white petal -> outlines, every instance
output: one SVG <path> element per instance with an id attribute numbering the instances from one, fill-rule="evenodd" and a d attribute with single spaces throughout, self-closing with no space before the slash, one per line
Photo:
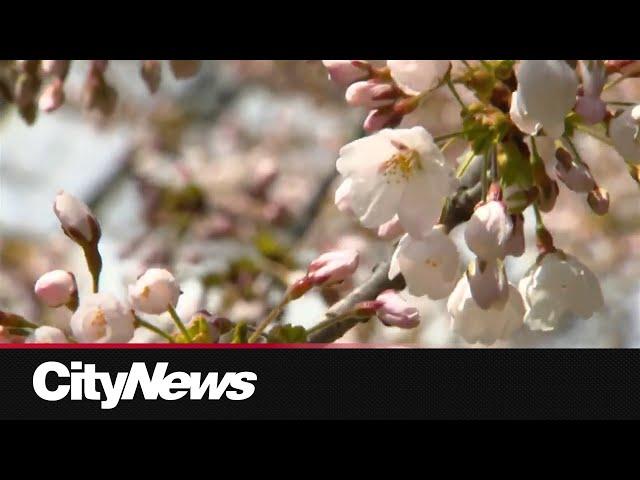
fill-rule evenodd
<path id="1" fill-rule="evenodd" d="M 631 116 L 632 108 L 629 108 L 620 115 L 611 121 L 609 131 L 613 144 L 615 148 L 625 160 L 632 162 L 635 164 L 640 164 L 640 141 L 635 141 L 634 137 L 637 125 L 634 122 Z"/>
<path id="2" fill-rule="evenodd" d="M 448 71 L 450 67 L 450 60 L 387 60 L 387 66 L 389 67 L 392 77 L 396 82 L 406 93 L 414 95 L 423 92 L 431 90 L 437 87 Z"/>

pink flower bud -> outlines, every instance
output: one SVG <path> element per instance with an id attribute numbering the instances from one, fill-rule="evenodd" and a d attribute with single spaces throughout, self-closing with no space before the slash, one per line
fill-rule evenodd
<path id="1" fill-rule="evenodd" d="M 589 205 L 594 213 L 598 215 L 604 215 L 608 213 L 609 207 L 609 194 L 607 190 L 601 187 L 597 187 L 589 193 L 587 199 Z"/>
<path id="2" fill-rule="evenodd" d="M 575 108 L 576 113 L 578 113 L 587 124 L 595 124 L 601 122 L 606 116 L 607 112 L 606 103 L 598 97 L 586 96 L 580 96 L 577 100 Z"/>
<path id="3" fill-rule="evenodd" d="M 391 84 L 372 79 L 373 80 L 361 81 L 351 84 L 346 91 L 345 97 L 348 104 L 357 107 L 365 107 L 368 109 L 374 109 L 393 104 L 398 96 L 398 92 L 395 87 Z"/>
<path id="4" fill-rule="evenodd" d="M 166 312 L 170 306 L 176 307 L 181 292 L 179 286 L 173 275 L 165 269 L 151 268 L 144 273 L 136 282 L 134 285 L 129 286 L 129 294 L 131 303 L 133 308 L 142 312 L 152 314 L 160 314 Z"/>
<path id="5" fill-rule="evenodd" d="M 290 299 L 295 300 L 301 297 L 306 293 L 313 288 L 314 284 L 312 280 L 309 276 L 305 276 L 294 283 L 291 287 L 288 294 Z"/>
<path id="6" fill-rule="evenodd" d="M 378 237 L 384 240 L 391 240 L 396 238 L 406 233 L 399 220 L 398 215 L 395 215 L 392 219 L 378 227 L 377 233 Z"/>
<path id="7" fill-rule="evenodd" d="M 353 250 L 343 250 L 339 251 L 331 251 L 321 255 L 309 265 L 308 277 L 314 285 L 324 284 L 329 284 L 341 282 L 350 277 L 357 269 L 359 262 L 359 255 L 357 251 Z"/>
<path id="8" fill-rule="evenodd" d="M 373 110 L 369 113 L 364 122 L 363 127 L 367 133 L 373 133 L 383 129 L 396 127 L 402 121 L 403 115 L 395 112 L 392 107 L 387 107 Z"/>
<path id="9" fill-rule="evenodd" d="M 580 193 L 585 193 L 594 189 L 596 185 L 588 167 L 585 164 L 576 162 L 565 149 L 559 148 L 556 152 L 556 156 L 557 162 L 555 166 L 556 175 L 570 190 Z"/>
<path id="10" fill-rule="evenodd" d="M 327 69 L 330 80 L 342 86 L 347 86 L 357 81 L 366 79 L 370 77 L 370 70 L 367 63 L 362 61 L 342 60 L 323 60 L 322 62 L 326 69 Z"/>
<path id="11" fill-rule="evenodd" d="M 62 80 L 56 78 L 52 83 L 47 86 L 40 96 L 38 104 L 39 109 L 48 113 L 52 112 L 59 108 L 65 102 L 65 97 Z"/>
<path id="12" fill-rule="evenodd" d="M 64 191 L 60 191 L 56 197 L 54 203 L 54 211 L 60 222 L 62 228 L 66 235 L 76 242 L 82 245 L 97 243 L 101 235 L 101 230 L 99 224 L 87 205 L 75 197 L 69 194 Z"/>
<path id="13" fill-rule="evenodd" d="M 65 305 L 73 304 L 77 304 L 77 286 L 75 278 L 72 273 L 62 270 L 55 270 L 46 273 L 39 278 L 36 282 L 34 288 L 35 293 L 40 300 L 48 306 L 55 308 Z"/>
<path id="14" fill-rule="evenodd" d="M 405 329 L 409 329 L 414 328 L 420 324 L 420 316 L 418 310 L 414 307 L 410 306 L 398 293 L 393 290 L 386 290 L 375 299 L 381 304 L 377 311 L 377 316 L 384 325 L 389 326 L 393 326 Z"/>

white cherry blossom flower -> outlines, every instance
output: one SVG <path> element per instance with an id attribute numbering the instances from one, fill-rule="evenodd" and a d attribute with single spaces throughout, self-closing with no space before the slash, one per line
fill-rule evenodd
<path id="1" fill-rule="evenodd" d="M 352 180 L 349 197 L 352 210 L 366 228 L 376 228 L 392 219 L 397 213 L 401 226 L 414 237 L 419 238 L 430 231 L 438 217 L 445 197 L 455 190 L 457 183 L 453 169 L 447 163 L 442 153 L 435 144 L 430 134 L 423 127 L 414 127 L 410 129 L 385 129 L 373 135 L 352 142 L 340 149 L 340 157 L 337 161 L 337 169 L 341 175 Z"/>
<path id="2" fill-rule="evenodd" d="M 88 343 L 127 343 L 134 335 L 134 318 L 130 309 L 110 294 L 96 293 L 84 297 L 75 313 L 71 316 L 70 325 L 73 334 L 79 342 Z"/>
<path id="3" fill-rule="evenodd" d="M 405 92 L 411 95 L 416 95 L 436 88 L 442 81 L 448 72 L 451 66 L 450 60 L 388 60 L 387 65 L 394 80 Z"/>
<path id="4" fill-rule="evenodd" d="M 613 119 L 610 124 L 609 130 L 609 134 L 615 148 L 624 159 L 637 165 L 640 164 L 640 105 L 628 108 L 621 114 Z"/>
<path id="5" fill-rule="evenodd" d="M 452 330 L 463 338 L 469 343 L 481 343 L 489 346 L 499 339 L 506 339 L 522 326 L 525 309 L 521 295 L 513 285 L 509 284 L 508 295 L 505 302 L 501 302 L 486 310 L 479 307 L 472 295 L 467 275 L 463 275 L 456 286 L 447 303 L 447 309 L 451 317 Z"/>
<path id="6" fill-rule="evenodd" d="M 516 73 L 519 86 L 512 96 L 510 117 L 522 132 L 533 135 L 543 128 L 547 135 L 553 138 L 561 137 L 565 129 L 564 121 L 566 116 L 575 105 L 578 86 L 578 80 L 575 72 L 564 60 L 522 60 Z"/>
<path id="7" fill-rule="evenodd" d="M 532 266 L 519 283 L 519 289 L 526 305 L 525 323 L 533 330 L 549 331 L 554 329 L 565 314 L 570 313 L 586 319 L 590 317 L 603 306 L 603 295 L 597 277 L 583 264 L 574 257 L 558 250 L 545 256 L 538 262 Z"/>
<path id="8" fill-rule="evenodd" d="M 173 275 L 165 269 L 151 268 L 146 271 L 134 284 L 129 286 L 129 295 L 131 303 L 135 310 L 151 314 L 160 314 L 166 312 L 169 306 L 176 307 L 181 292 L 179 286 Z"/>
<path id="9" fill-rule="evenodd" d="M 400 272 L 404 276 L 408 290 L 413 296 L 421 296 L 425 295 L 434 300 L 444 298 L 452 292 L 460 272 L 459 261 L 459 254 L 454 243 L 441 226 L 436 226 L 422 239 L 417 239 L 405 234 L 400 241 L 392 257 L 389 274 L 389 279 L 394 279 Z"/>

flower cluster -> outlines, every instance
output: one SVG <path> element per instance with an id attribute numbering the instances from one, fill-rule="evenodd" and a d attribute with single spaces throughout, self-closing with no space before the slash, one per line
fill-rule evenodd
<path id="1" fill-rule="evenodd" d="M 340 211 L 353 215 L 364 227 L 375 229 L 381 239 L 393 240 L 401 236 L 390 261 L 389 279 L 403 277 L 408 293 L 436 300 L 446 298 L 452 330 L 471 343 L 489 344 L 508 337 L 525 324 L 532 330 L 552 331 L 565 316 L 588 318 L 605 305 L 597 277 L 581 261 L 555 247 L 552 235 L 544 225 L 541 213 L 553 211 L 559 191 L 558 181 L 571 191 L 584 196 L 593 213 L 604 216 L 609 210 L 609 192 L 598 184 L 574 143 L 574 131 L 580 130 L 612 145 L 626 161 L 637 182 L 640 159 L 640 105 L 604 101 L 601 97 L 610 84 L 640 73 L 639 61 L 557 60 L 523 60 L 461 61 L 463 72 L 453 76 L 450 61 L 387 61 L 385 66 L 375 66 L 364 61 L 324 61 L 332 81 L 347 86 L 347 103 L 371 109 L 364 128 L 372 134 L 342 147 L 336 166 L 343 180 L 336 192 L 335 202 Z M 456 173 L 443 157 L 441 145 L 422 127 L 392 129 L 399 123 L 399 105 L 407 105 L 407 99 L 413 99 L 412 109 L 427 103 L 425 93 L 446 85 L 459 103 L 463 130 L 442 139 L 456 138 L 468 142 L 468 153 L 462 156 Z M 512 283 L 506 275 L 508 257 L 521 257 L 525 251 L 525 208 L 535 211 L 538 258 L 519 283 Z M 464 241 L 475 257 L 462 273 L 460 255 L 448 232 L 464 223 Z M 537 139 L 545 137 L 556 143 L 554 174 L 550 175 L 536 147 Z M 457 85 L 472 91 L 478 102 L 463 104 Z M 385 111 L 386 121 L 375 124 L 371 122 Z M 609 133 L 607 138 L 598 132 L 600 128 Z"/>

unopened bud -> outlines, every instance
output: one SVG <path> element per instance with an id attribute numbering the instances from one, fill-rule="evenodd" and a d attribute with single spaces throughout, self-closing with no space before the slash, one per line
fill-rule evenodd
<path id="1" fill-rule="evenodd" d="M 291 287 L 289 291 L 288 296 L 291 300 L 295 300 L 301 297 L 314 287 L 314 282 L 307 275 L 294 283 Z"/>
<path id="2" fill-rule="evenodd" d="M 77 243 L 84 245 L 97 243 L 101 235 L 101 229 L 95 217 L 87 205 L 75 197 L 69 194 L 64 191 L 60 191 L 56 197 L 54 203 L 54 212 L 58 218 L 64 233 Z"/>
<path id="3" fill-rule="evenodd" d="M 166 312 L 169 308 L 177 305 L 179 297 L 181 293 L 178 283 L 172 274 L 165 269 L 151 268 L 144 273 L 134 284 L 129 286 L 129 295 L 132 307 L 142 312 L 152 314 L 160 314 Z"/>
<path id="4" fill-rule="evenodd" d="M 361 81 L 354 83 L 347 88 L 345 95 L 346 100 L 349 105 L 357 107 L 365 107 L 368 109 L 374 109 L 393 104 L 398 97 L 399 91 L 395 88 L 393 84 L 385 83 L 375 80 L 370 80 L 366 81 Z"/>
<path id="5" fill-rule="evenodd" d="M 350 277 L 357 269 L 359 262 L 359 255 L 357 251 L 353 250 L 340 250 L 338 251 L 331 251 L 323 254 L 314 261 L 310 263 L 307 276 L 315 285 L 339 283 Z"/>
<path id="6" fill-rule="evenodd" d="M 408 329 L 415 328 L 420 322 L 420 316 L 418 310 L 414 307 L 410 306 L 395 290 L 387 290 L 379 295 L 375 300 L 381 304 L 376 313 L 381 322 L 387 326 L 394 326 L 399 328 Z"/>
<path id="7" fill-rule="evenodd" d="M 609 209 L 609 194 L 607 190 L 601 187 L 597 187 L 589 193 L 587 199 L 589 205 L 594 213 L 598 215 L 604 215 L 608 213 Z"/>
<path id="8" fill-rule="evenodd" d="M 589 169 L 585 164 L 576 162 L 567 151 L 561 147 L 556 150 L 556 156 L 557 162 L 555 166 L 556 177 L 563 182 L 570 190 L 580 193 L 585 193 L 594 189 L 596 185 Z"/>
<path id="9" fill-rule="evenodd" d="M 49 307 L 56 308 L 64 305 L 68 306 L 72 311 L 76 309 L 78 302 L 78 292 L 75 278 L 72 273 L 62 270 L 55 270 L 46 273 L 39 278 L 35 284 L 34 289 L 36 296 Z"/>

